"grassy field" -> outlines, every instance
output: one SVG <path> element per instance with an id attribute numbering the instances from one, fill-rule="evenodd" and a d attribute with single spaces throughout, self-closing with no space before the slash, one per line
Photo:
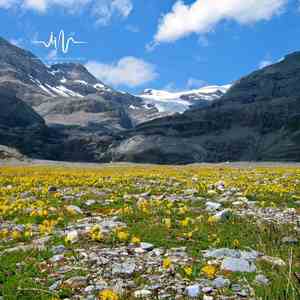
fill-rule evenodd
<path id="1" fill-rule="evenodd" d="M 205 282 L 208 288 L 194 296 L 200 299 L 266 299 L 275 300 L 288 299 L 293 300 L 300 299 L 300 245 L 298 240 L 300 233 L 300 167 L 283 167 L 169 166 L 139 166 L 121 165 L 96 168 L 53 166 L 3 166 L 0 170 L 0 299 L 96 299 L 109 300 L 138 298 L 136 291 L 145 291 L 143 297 L 150 299 L 184 299 L 189 295 L 184 289 Z M 236 272 L 222 267 L 223 258 L 206 258 L 203 250 L 224 248 L 234 250 L 238 253 L 255 250 L 260 253 L 254 263 L 257 269 L 252 272 Z M 135 271 L 128 272 L 126 279 L 110 270 L 113 263 L 121 263 L 110 252 L 127 251 L 136 265 Z M 91 263 L 86 257 L 90 257 L 92 250 L 110 259 L 104 264 Z M 229 283 L 219 288 L 211 286 L 216 278 L 228 279 Z M 186 247 L 184 256 L 172 255 L 171 249 Z M 117 279 L 131 284 L 122 289 L 116 288 Z M 260 274 L 269 280 L 267 284 L 259 283 L 256 277 Z M 111 229 L 104 228 L 101 219 L 112 222 Z M 141 247 L 142 242 L 152 243 L 154 250 Z M 157 281 L 161 286 L 159 291 L 149 288 Z M 161 254 L 152 257 L 150 252 L 161 248 Z M 103 289 L 99 288 L 100 279 L 107 283 Z M 173 286 L 185 287 L 177 293 Z M 83 230 L 78 224 L 88 224 Z M 63 250 L 57 254 L 60 246 Z"/>

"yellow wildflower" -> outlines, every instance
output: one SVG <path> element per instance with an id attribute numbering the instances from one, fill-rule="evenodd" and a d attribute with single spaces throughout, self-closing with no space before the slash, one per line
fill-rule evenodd
<path id="1" fill-rule="evenodd" d="M 207 265 L 203 267 L 201 271 L 210 279 L 214 278 L 217 271 L 217 268 L 213 265 Z"/>
<path id="2" fill-rule="evenodd" d="M 131 243 L 135 245 L 139 245 L 141 243 L 141 239 L 139 237 L 133 236 L 131 240 Z"/>
<path id="3" fill-rule="evenodd" d="M 12 239 L 16 240 L 20 240 L 22 235 L 21 234 L 18 230 L 13 230 L 15 231 L 12 231 L 11 235 Z"/>
<path id="4" fill-rule="evenodd" d="M 117 294 L 113 291 L 109 289 L 104 289 L 106 290 L 101 291 L 98 296 L 99 300 L 118 300 L 119 298 Z"/>
<path id="5" fill-rule="evenodd" d="M 189 223 L 190 219 L 188 218 L 183 219 L 185 220 L 180 221 L 180 225 L 184 227 L 187 227 Z"/>
<path id="6" fill-rule="evenodd" d="M 208 220 L 207 221 L 209 225 L 212 225 L 218 222 L 218 218 L 214 216 L 209 216 Z"/>
<path id="7" fill-rule="evenodd" d="M 166 269 L 170 269 L 172 265 L 172 263 L 170 259 L 171 258 L 166 257 L 163 261 L 163 268 Z"/>
<path id="8" fill-rule="evenodd" d="M 185 271 L 186 276 L 191 277 L 191 276 L 193 272 L 193 271 L 192 267 L 188 266 L 187 265 L 184 269 L 184 273 Z"/>
<path id="9" fill-rule="evenodd" d="M 233 247 L 235 248 L 239 248 L 240 246 L 240 241 L 236 239 L 233 241 Z"/>
<path id="10" fill-rule="evenodd" d="M 127 241 L 129 237 L 129 233 L 127 231 L 121 230 L 117 232 L 117 236 L 118 240 L 123 241 L 123 242 Z"/>

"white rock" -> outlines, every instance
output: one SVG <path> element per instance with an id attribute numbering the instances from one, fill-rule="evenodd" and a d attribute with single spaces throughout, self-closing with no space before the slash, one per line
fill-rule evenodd
<path id="1" fill-rule="evenodd" d="M 230 280 L 228 279 L 226 279 L 222 277 L 216 277 L 218 278 L 214 279 L 212 283 L 214 287 L 218 289 L 221 288 L 227 287 L 230 286 Z"/>
<path id="2" fill-rule="evenodd" d="M 210 211 L 214 211 L 218 210 L 221 206 L 221 204 L 220 203 L 208 201 L 207 203 L 206 201 L 206 210 Z"/>
<path id="3" fill-rule="evenodd" d="M 241 255 L 240 251 L 232 249 L 226 248 L 221 248 L 217 249 L 214 249 L 203 251 L 203 256 L 207 258 L 211 257 L 214 258 L 222 258 L 227 257 L 236 258 L 240 258 L 241 256 Z"/>
<path id="4" fill-rule="evenodd" d="M 150 243 L 147 243 L 144 242 L 140 243 L 140 248 L 144 249 L 142 250 L 150 251 L 154 249 L 154 245 Z"/>
<path id="5" fill-rule="evenodd" d="M 258 274 L 255 278 L 255 282 L 258 284 L 263 285 L 268 285 L 269 283 L 269 279 L 265 276 L 261 274 L 259 276 Z"/>
<path id="6" fill-rule="evenodd" d="M 261 256 L 261 260 L 262 260 L 273 265 L 273 266 L 277 266 L 282 267 L 286 266 L 286 263 L 280 258 L 267 256 L 263 256 L 262 258 Z"/>
<path id="7" fill-rule="evenodd" d="M 200 290 L 200 286 L 197 284 L 189 286 L 186 289 L 186 293 L 188 297 L 194 298 L 199 296 L 201 292 Z"/>
<path id="8" fill-rule="evenodd" d="M 256 268 L 254 264 L 247 261 L 248 260 L 237 258 L 225 258 L 222 263 L 221 268 L 221 270 L 224 270 L 234 272 L 255 272 L 256 270 Z"/>
<path id="9" fill-rule="evenodd" d="M 231 217 L 232 215 L 232 211 L 229 209 L 225 209 L 215 214 L 214 217 L 218 220 L 225 220 Z"/>
<path id="10" fill-rule="evenodd" d="M 79 234 L 78 234 L 77 230 L 73 230 L 69 232 L 66 235 L 65 240 L 70 243 L 72 244 L 78 242 L 79 238 Z"/>
<path id="11" fill-rule="evenodd" d="M 137 298 L 149 298 L 152 294 L 152 292 L 148 290 L 144 289 L 145 290 L 139 290 L 134 292 L 134 297 Z"/>

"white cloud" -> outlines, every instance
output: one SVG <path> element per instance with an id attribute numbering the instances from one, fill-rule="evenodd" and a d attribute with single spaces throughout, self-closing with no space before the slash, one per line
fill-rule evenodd
<path id="1" fill-rule="evenodd" d="M 263 20 L 269 20 L 275 15 L 279 14 L 283 9 L 288 0 L 224 0 L 220 1 L 204 0 L 196 0 L 193 4 L 188 5 L 181 0 L 175 3 L 171 11 L 161 19 L 157 32 L 154 39 L 157 43 L 162 42 L 172 42 L 194 33 L 202 34 L 211 31 L 220 21 L 229 20 L 235 21 L 241 24 L 248 24 Z"/>
<path id="2" fill-rule="evenodd" d="M 274 63 L 273 62 L 269 60 L 262 60 L 259 64 L 259 69 L 261 69 L 270 65 Z"/>
<path id="3" fill-rule="evenodd" d="M 93 15 L 96 16 L 97 20 L 97 24 L 103 25 L 107 25 L 115 14 L 123 18 L 127 18 L 130 14 L 133 8 L 133 4 L 132 4 L 131 0 L 99 0 L 97 1 L 93 1 L 95 2 L 93 6 L 92 11 Z"/>
<path id="4" fill-rule="evenodd" d="M 22 9 L 35 11 L 39 13 L 46 13 L 48 9 L 55 7 L 64 9 L 68 13 L 74 14 L 75 13 L 79 13 L 86 9 L 90 14 L 96 18 L 97 23 L 105 25 L 109 23 L 113 17 L 116 15 L 122 18 L 127 18 L 133 10 L 132 0 L 0 0 L 0 8 L 9 9 L 18 7 Z"/>
<path id="5" fill-rule="evenodd" d="M 87 69 L 98 78 L 105 83 L 115 86 L 119 86 L 121 85 L 131 87 L 136 87 L 142 85 L 151 81 L 158 77 L 158 75 L 155 70 L 155 66 L 143 60 L 133 57 L 129 56 L 121 59 L 116 63 L 106 64 L 94 61 L 91 61 L 86 64 Z"/>

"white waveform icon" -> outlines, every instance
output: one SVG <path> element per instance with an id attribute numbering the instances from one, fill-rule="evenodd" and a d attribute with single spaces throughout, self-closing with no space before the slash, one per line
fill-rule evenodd
<path id="1" fill-rule="evenodd" d="M 55 50 L 59 50 L 60 47 L 62 52 L 62 53 L 67 54 L 69 50 L 71 43 L 74 45 L 88 44 L 85 42 L 76 40 L 72 37 L 67 38 L 66 39 L 64 30 L 61 30 L 59 33 L 58 39 L 53 32 L 51 32 L 49 37 L 48 41 L 38 41 L 40 40 L 33 41 L 34 44 L 38 44 L 42 45 L 46 48 L 54 48 Z"/>

